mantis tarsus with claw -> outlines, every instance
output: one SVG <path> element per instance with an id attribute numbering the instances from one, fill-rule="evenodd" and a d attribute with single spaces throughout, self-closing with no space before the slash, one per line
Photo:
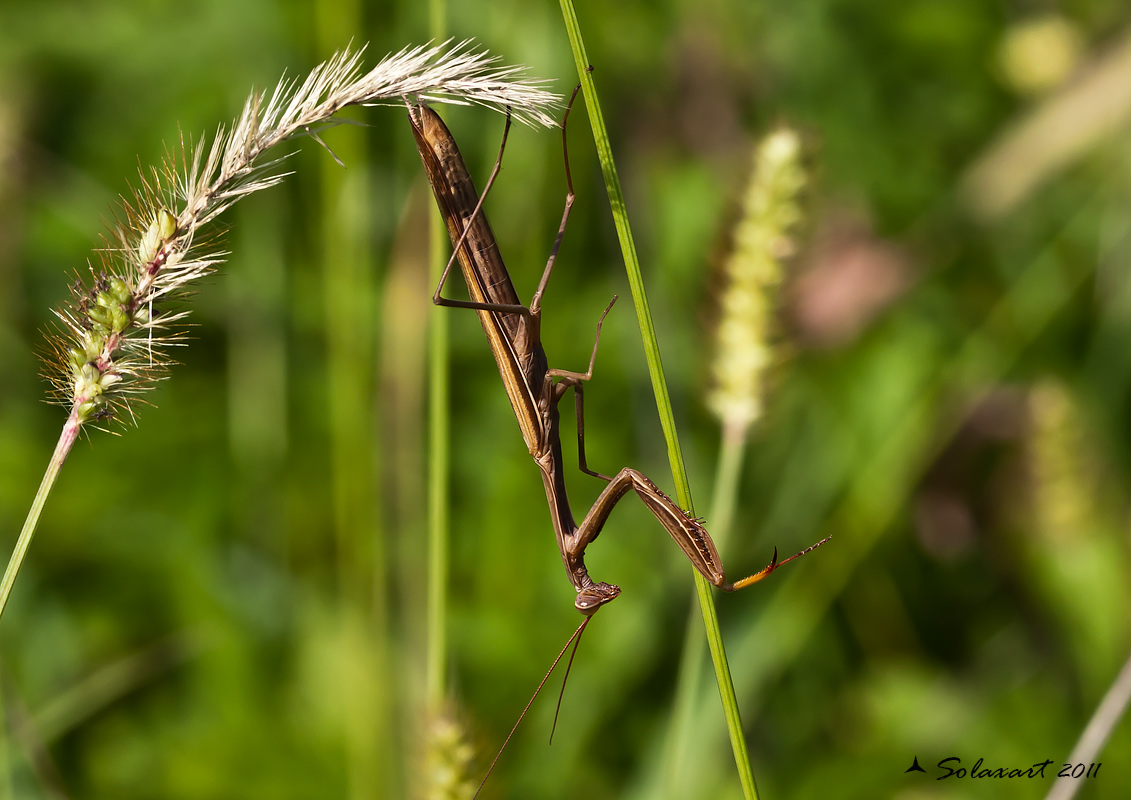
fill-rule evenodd
<path id="1" fill-rule="evenodd" d="M 550 369 L 540 341 L 541 304 L 561 243 L 574 200 L 565 136 L 568 107 L 562 125 L 567 196 L 559 230 L 536 291 L 527 307 L 521 303 L 505 266 L 471 178 L 454 139 L 438 115 L 422 103 L 407 107 L 416 143 L 454 249 L 432 298 L 436 305 L 473 309 L 478 313 L 528 450 L 540 469 L 559 550 L 576 593 L 575 606 L 586 618 L 563 649 L 560 658 L 598 608 L 620 595 L 619 586 L 591 579 L 584 562 L 585 549 L 597 538 L 616 503 L 630 490 L 636 493 L 708 582 L 728 592 L 759 582 L 782 565 L 816 548 L 822 541 L 779 563 L 775 554 L 767 567 L 738 581 L 728 583 L 716 547 L 700 520 L 686 513 L 641 472 L 627 467 L 611 478 L 589 469 L 585 454 L 582 384 L 592 377 L 601 326 L 616 296 L 601 316 L 587 372 Z M 608 483 L 580 523 L 575 522 L 567 498 L 559 426 L 558 403 L 570 388 L 574 390 L 580 470 Z M 471 300 L 450 300 L 440 296 L 453 264 L 458 259 Z M 484 199 L 499 173 L 511 121 L 508 115 L 498 158 L 484 189 Z"/>

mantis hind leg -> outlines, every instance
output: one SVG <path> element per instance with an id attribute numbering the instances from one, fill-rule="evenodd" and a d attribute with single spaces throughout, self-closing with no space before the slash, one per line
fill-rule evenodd
<path id="1" fill-rule="evenodd" d="M 610 481 L 579 526 L 572 544 L 574 552 L 581 553 L 598 536 L 614 506 L 630 489 L 634 490 L 696 568 L 709 582 L 725 591 L 735 591 L 760 581 L 785 564 L 810 552 L 831 538 L 827 537 L 789 558 L 779 562 L 776 549 L 769 565 L 756 573 L 733 583 L 727 581 L 721 559 L 713 540 L 700 519 L 692 516 L 682 509 L 643 474 L 631 468 L 624 468 Z"/>
<path id="2" fill-rule="evenodd" d="M 720 559 L 713 541 L 700 520 L 689 515 L 639 471 L 626 467 L 611 479 L 579 526 L 571 543 L 574 552 L 583 553 L 586 547 L 596 539 L 616 504 L 630 490 L 634 490 L 700 573 L 716 586 L 725 582 Z"/>

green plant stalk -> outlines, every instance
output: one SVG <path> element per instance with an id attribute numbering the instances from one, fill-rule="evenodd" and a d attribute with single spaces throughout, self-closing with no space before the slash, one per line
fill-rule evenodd
<path id="1" fill-rule="evenodd" d="M 686 471 L 674 424 L 674 417 L 663 371 L 656 335 L 643 285 L 643 280 L 611 149 L 572 0 L 559 0 L 581 84 L 630 286 L 660 419 L 666 443 L 678 501 L 689 513 L 694 513 Z M 693 571 L 710 649 L 740 781 L 747 800 L 757 800 L 757 790 L 742 729 L 733 683 L 724 649 L 710 583 L 697 572 Z"/>
<path id="2" fill-rule="evenodd" d="M 402 761 L 389 710 L 392 706 L 388 577 L 387 540 L 379 529 L 382 516 L 374 501 L 373 487 L 378 483 L 379 461 L 372 456 L 375 413 L 368 396 L 374 377 L 376 278 L 375 260 L 369 241 L 369 154 L 365 134 L 359 127 L 336 132 L 334 150 L 350 168 L 344 171 L 331 159 L 319 160 L 320 259 L 324 310 L 330 479 L 339 597 L 336 615 L 336 679 L 351 690 L 339 709 L 345 761 L 346 796 L 352 800 L 372 797 L 396 781 L 395 766 Z M 361 26 L 362 10 L 360 0 L 317 0 L 312 7 L 313 38 L 319 49 L 328 51 Z"/>
<path id="3" fill-rule="evenodd" d="M 429 314 L 429 389 L 428 550 L 426 670 L 426 703 L 431 714 L 439 711 L 445 697 L 444 674 L 446 659 L 446 609 L 450 538 L 448 493 L 450 466 L 450 433 L 449 316 L 443 313 Z M 438 284 L 446 260 L 443 255 L 447 232 L 439 215 L 433 214 L 430 220 L 430 273 L 433 285 Z"/>
<path id="4" fill-rule="evenodd" d="M 425 701 L 430 714 L 439 713 L 445 696 L 444 675 L 447 656 L 446 611 L 450 543 L 449 530 L 450 436 L 450 375 L 449 320 L 447 313 L 428 314 L 429 331 L 428 416 L 429 439 L 428 480 L 428 545 L 426 662 Z M 438 214 L 430 214 L 429 254 L 431 285 L 438 285 L 446 261 L 443 255 L 447 238 L 446 226 Z M 435 41 L 442 41 L 446 24 L 446 5 L 443 0 L 430 0 L 430 36 Z"/>
<path id="5" fill-rule="evenodd" d="M 432 41 L 441 41 L 445 38 L 446 24 L 446 0 L 429 0 L 428 8 L 429 10 L 429 36 Z"/>
<path id="6" fill-rule="evenodd" d="M 34 499 L 0 584 L 0 617 L 2 617 L 15 581 L 38 525 L 39 518 L 46 501 L 55 484 L 59 473 L 78 435 L 83 423 L 79 421 L 76 403 L 66 422 L 39 488 Z"/>
<path id="7" fill-rule="evenodd" d="M 685 789 L 689 773 L 687 767 L 692 748 L 692 741 L 702 675 L 704 642 L 692 611 L 688 618 L 664 756 L 663 769 L 658 772 L 658 781 L 653 788 L 652 795 L 658 797 L 687 797 Z M 722 551 L 731 529 L 736 503 L 738 485 L 742 470 L 747 440 L 745 426 L 725 426 L 719 452 L 714 492 L 708 518 L 712 521 L 711 530 L 717 547 Z"/>

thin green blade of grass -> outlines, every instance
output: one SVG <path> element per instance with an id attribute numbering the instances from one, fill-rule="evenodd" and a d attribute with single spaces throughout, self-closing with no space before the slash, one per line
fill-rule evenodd
<path id="1" fill-rule="evenodd" d="M 38 522 L 47 499 L 55 485 L 61 469 L 80 432 L 81 424 L 77 420 L 77 414 L 73 411 L 65 424 L 40 486 L 34 498 L 0 583 L 0 615 L 2 615 L 27 552 L 38 526 Z"/>
<path id="2" fill-rule="evenodd" d="M 571 0 L 561 0 L 560 4 L 579 76 L 597 151 L 624 260 L 661 424 L 667 448 L 677 498 L 681 506 L 690 513 L 694 512 L 684 461 L 675 428 L 674 418 L 653 322 L 643 284 L 643 280 L 618 176 L 575 9 Z M 709 582 L 693 569 L 694 578 L 731 743 L 744 795 L 749 800 L 757 800 L 757 790 L 740 718 L 736 697 Z"/>
<path id="3" fill-rule="evenodd" d="M 767 370 L 774 361 L 773 319 L 786 269 L 785 257 L 794 250 L 792 234 L 802 215 L 798 197 L 806 181 L 800 161 L 800 138 L 789 127 L 781 125 L 761 138 L 753 149 L 752 169 L 743 194 L 741 215 L 732 228 L 732 251 L 724 263 L 714 336 L 711 386 L 705 403 L 719 421 L 722 435 L 710 514 L 715 545 L 723 551 L 734 519 L 747 438 L 751 428 L 763 416 Z M 701 779 L 702 766 L 691 757 L 695 735 L 693 722 L 700 693 L 704 643 L 693 614 L 689 615 L 662 770 L 652 788 L 654 797 L 686 798 Z"/>
<path id="4" fill-rule="evenodd" d="M 388 265 L 379 262 L 370 240 L 370 148 L 363 128 L 343 125 L 334 135 L 334 153 L 351 167 L 343 170 L 333 159 L 318 159 L 321 276 L 323 291 L 328 409 L 328 438 L 335 555 L 339 596 L 335 614 L 337 680 L 351 689 L 348 703 L 342 703 L 340 720 L 350 798 L 372 797 L 395 780 L 400 744 L 391 720 L 392 699 L 389 690 L 393 666 L 387 656 L 392 628 L 388 608 L 389 562 L 379 520 L 383 518 L 371 487 L 378 484 L 379 459 L 372 458 L 377 411 L 368 394 L 374 382 L 378 279 Z M 320 48 L 327 51 L 361 25 L 358 7 L 335 0 L 320 0 L 314 7 L 314 33 Z"/>
<path id="5" fill-rule="evenodd" d="M 425 700 L 429 714 L 438 714 L 445 699 L 444 670 L 447 658 L 447 588 L 450 558 L 449 510 L 450 460 L 450 375 L 449 323 L 447 314 L 433 313 L 428 316 L 428 495 L 427 618 Z M 430 286 L 439 284 L 445 264 L 446 227 L 441 217 L 434 213 L 429 216 L 429 264 Z M 432 0 L 429 4 L 430 34 L 433 40 L 443 40 L 446 26 L 446 3 L 442 0 Z"/>
<path id="6" fill-rule="evenodd" d="M 680 797 L 682 792 L 693 778 L 695 762 L 692 757 L 695 734 L 694 720 L 704 695 L 701 691 L 704 641 L 694 623 L 694 611 L 688 614 L 675 694 L 663 760 L 664 769 L 656 771 L 650 797 Z M 712 533 L 717 546 L 721 547 L 730 530 L 736 506 L 737 491 L 747 439 L 743 436 L 724 436 L 719 452 L 714 494 L 710 507 Z"/>
<path id="7" fill-rule="evenodd" d="M 426 702 L 430 712 L 439 711 L 445 695 L 444 670 L 446 662 L 446 611 L 450 540 L 449 532 L 450 432 L 449 322 L 446 314 L 430 314 L 429 318 L 428 425 L 428 541 L 426 679 Z M 433 285 L 438 282 L 445 263 L 443 246 L 447 239 L 447 233 L 438 214 L 430 219 L 429 249 L 430 273 Z"/>

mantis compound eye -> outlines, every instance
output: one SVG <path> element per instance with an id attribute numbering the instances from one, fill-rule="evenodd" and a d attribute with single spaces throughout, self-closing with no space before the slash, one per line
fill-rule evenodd
<path id="1" fill-rule="evenodd" d="M 585 588 L 579 591 L 575 603 L 575 607 L 582 615 L 591 616 L 604 604 L 616 598 L 622 592 L 618 586 L 602 582 Z"/>

